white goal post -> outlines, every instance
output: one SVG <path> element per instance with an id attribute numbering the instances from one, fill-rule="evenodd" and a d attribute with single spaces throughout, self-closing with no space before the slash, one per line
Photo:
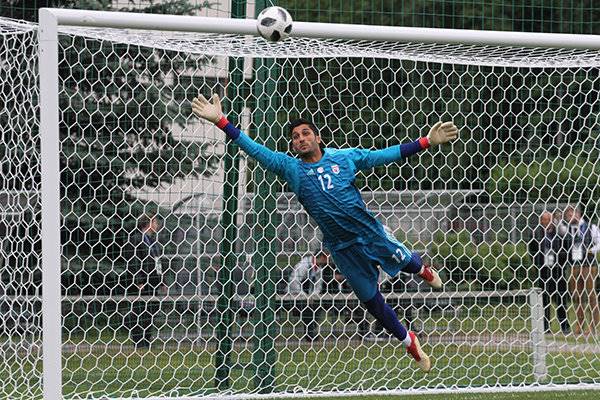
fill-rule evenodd
<path id="1" fill-rule="evenodd" d="M 264 44 L 254 37 L 257 35 L 254 19 L 232 19 L 128 13 L 57 9 L 40 9 L 39 28 L 39 79 L 40 97 L 39 101 L 41 152 L 42 248 L 42 285 L 43 289 L 42 304 L 43 326 L 43 399 L 56 399 L 63 398 L 63 338 L 63 313 L 61 303 L 69 300 L 69 296 L 64 297 L 61 293 L 61 265 L 64 265 L 61 238 L 61 202 L 64 196 L 61 180 L 61 168 L 59 156 L 62 150 L 59 123 L 62 110 L 59 101 L 60 84 L 59 75 L 59 36 L 63 34 L 75 36 L 79 35 L 97 40 L 118 41 L 136 46 L 157 46 L 169 51 L 194 51 L 194 46 L 198 46 L 198 52 L 205 57 L 213 51 L 212 56 L 240 58 L 247 57 L 269 59 L 316 59 L 321 58 L 325 60 L 339 56 L 349 60 L 356 58 L 381 60 L 381 70 L 390 74 L 394 73 L 391 60 L 398 60 L 399 65 L 406 60 L 412 63 L 423 63 L 423 68 L 432 64 L 436 73 L 444 74 L 444 65 L 459 65 L 458 69 L 448 72 L 447 83 L 452 79 L 465 80 L 464 86 L 470 78 L 479 82 L 472 87 L 465 89 L 465 93 L 478 90 L 485 91 L 486 78 L 482 75 L 474 78 L 469 71 L 469 66 L 474 66 L 473 76 L 488 73 L 501 75 L 504 81 L 510 81 L 511 73 L 520 74 L 523 68 L 524 81 L 537 74 L 546 74 L 544 68 L 561 70 L 556 74 L 562 77 L 561 71 L 565 70 L 565 75 L 586 75 L 581 86 L 589 90 L 598 90 L 600 61 L 600 36 L 580 35 L 479 31 L 363 26 L 301 22 L 294 22 L 289 47 L 285 42 L 274 44 Z M 484 299 L 494 298 L 494 293 L 500 293 L 499 297 L 513 298 L 518 295 L 528 299 L 529 305 L 525 314 L 529 314 L 531 324 L 521 322 L 521 311 L 518 305 L 510 303 L 505 314 L 498 316 L 494 312 L 503 308 L 503 301 L 490 301 L 483 305 L 476 301 L 461 300 L 470 306 L 479 307 L 483 316 L 491 309 L 494 313 L 490 317 L 500 320 L 494 327 L 509 336 L 514 332 L 531 340 L 532 350 L 527 349 L 525 353 L 532 356 L 533 378 L 526 376 L 515 385 L 502 379 L 513 373 L 518 375 L 524 373 L 518 369 L 518 360 L 523 360 L 520 348 L 516 350 L 515 360 L 505 372 L 493 365 L 483 364 L 482 369 L 496 369 L 502 378 L 496 382 L 490 379 L 479 379 L 471 376 L 472 372 L 467 365 L 454 366 L 450 355 L 446 357 L 448 362 L 442 373 L 464 369 L 467 377 L 459 382 L 457 386 L 450 385 L 435 373 L 431 379 L 438 382 L 433 387 L 426 384 L 422 377 L 407 374 L 406 379 L 410 383 L 395 381 L 389 386 L 379 378 L 367 379 L 364 384 L 360 382 L 350 383 L 356 373 L 351 369 L 371 368 L 381 375 L 381 369 L 374 361 L 369 364 L 369 359 L 361 359 L 365 355 L 358 350 L 353 352 L 352 345 L 348 344 L 339 353 L 350 354 L 357 359 L 345 360 L 348 371 L 336 371 L 338 378 L 322 384 L 318 377 L 302 375 L 302 371 L 290 369 L 299 376 L 297 385 L 287 383 L 276 390 L 282 396 L 294 396 L 295 391 L 309 395 L 322 394 L 326 392 L 350 394 L 377 392 L 381 390 L 396 391 L 404 393 L 417 393 L 428 389 L 432 392 L 449 392 L 458 389 L 467 390 L 482 390 L 488 388 L 495 390 L 522 390 L 532 385 L 545 388 L 590 387 L 596 389 L 600 387 L 600 376 L 596 373 L 587 374 L 583 370 L 600 366 L 600 354 L 598 336 L 585 339 L 576 338 L 574 347 L 569 347 L 569 342 L 556 337 L 549 338 L 544 334 L 542 296 L 539 290 L 530 287 L 525 289 L 517 288 L 514 293 L 507 289 L 477 290 L 461 289 L 462 299 L 477 297 Z M 517 196 L 509 201 L 503 200 L 502 206 L 510 211 L 495 219 L 490 216 L 489 221 L 508 220 L 513 210 L 517 210 L 515 220 L 530 218 L 533 214 L 526 210 L 537 213 L 542 205 L 552 210 L 554 204 L 565 204 L 564 199 L 560 198 L 553 202 L 540 200 L 530 202 L 526 198 L 522 203 Z M 403 128 L 409 119 L 413 137 L 419 133 L 414 129 L 434 115 L 449 116 L 451 112 L 464 110 L 468 101 L 462 98 L 456 100 L 457 107 L 445 104 L 433 107 L 436 111 L 419 119 L 403 115 L 396 119 L 384 121 L 394 128 Z M 320 355 L 318 342 L 304 346 L 301 354 L 296 354 L 285 349 L 288 339 L 282 339 L 272 347 L 285 352 L 291 363 L 323 358 L 326 362 L 330 361 L 327 357 L 335 357 L 331 349 Z M 556 85 L 556 91 L 568 90 L 558 88 L 569 84 L 562 81 L 555 84 L 550 72 L 544 83 L 536 82 L 536 88 L 527 87 L 527 83 L 515 83 L 515 92 L 507 93 L 506 96 L 519 96 L 521 91 L 531 91 L 525 101 L 536 102 L 535 95 L 545 96 L 545 87 Z M 219 399 L 232 393 L 238 397 L 249 396 L 261 397 L 255 389 L 249 389 L 247 395 L 239 388 L 241 384 L 238 379 L 236 389 L 231 391 L 215 392 L 203 387 L 195 391 L 191 389 L 185 391 L 181 398 L 202 398 L 212 396 Z M 481 229 L 481 238 L 476 240 L 478 246 L 486 241 L 492 227 L 481 228 L 472 213 L 467 219 L 460 216 L 461 208 L 456 206 L 456 219 L 464 222 L 464 228 L 468 230 L 467 224 L 472 222 L 474 229 Z M 470 338 L 464 339 L 464 343 L 453 344 L 452 340 L 443 338 L 431 348 L 435 357 L 436 352 L 443 353 L 444 346 L 452 347 L 459 355 Z M 494 153 L 492 146 L 480 151 L 478 145 L 466 138 L 463 152 L 475 149 L 471 155 L 485 157 Z M 494 116 L 481 122 L 477 120 L 477 112 L 465 112 L 463 123 L 492 124 L 498 119 Z M 451 95 L 453 86 L 445 83 L 437 83 L 435 72 L 429 83 L 444 86 L 435 94 L 440 98 Z M 597 117 L 576 115 L 578 119 L 596 118 L 596 124 L 600 114 L 593 99 L 585 100 L 588 113 Z M 373 120 L 382 115 L 386 118 L 391 113 L 380 105 L 364 105 L 373 114 L 369 117 Z M 117 296 L 94 294 L 88 299 L 103 302 L 128 300 L 126 295 Z M 573 368 L 573 375 L 562 376 L 562 372 L 555 377 L 548 378 L 548 367 L 555 367 L 553 373 L 562 368 L 563 363 Z M 508 113 L 515 113 L 515 121 L 513 126 L 505 126 L 508 122 L 501 122 L 506 129 L 518 129 L 519 121 L 528 117 L 513 108 L 507 107 Z M 149 393 L 148 398 L 178 398 L 177 389 Z M 194 301 L 202 301 L 208 297 L 188 296 L 163 297 L 162 301 L 175 303 L 179 300 Z M 469 362 L 486 362 L 488 356 L 483 346 L 480 353 L 469 353 Z M 554 118 L 564 118 L 571 120 L 569 112 L 576 109 L 578 105 L 566 105 L 562 103 L 557 107 L 565 107 L 567 114 L 562 115 L 555 110 Z M 445 297 L 440 292 L 426 295 L 401 295 L 395 297 L 407 299 L 427 299 L 428 297 Z M 512 103 L 512 99 L 492 99 L 496 94 L 492 88 L 489 93 L 492 106 L 502 108 L 501 102 Z M 331 82 L 325 81 L 318 87 L 323 89 L 323 95 L 340 83 L 331 78 Z M 332 129 L 336 138 L 329 142 L 344 146 L 350 144 L 345 142 L 341 132 Z M 517 278 L 517 271 L 512 279 L 505 270 L 498 274 L 510 284 L 527 277 Z M 431 224 L 438 214 L 433 211 L 425 217 L 419 214 L 425 225 Z M 293 104 L 297 110 L 304 111 L 312 109 L 321 100 L 315 99 L 313 106 Z M 438 311 L 424 300 L 422 307 L 425 312 L 434 315 Z M 558 353 L 548 354 L 548 339 L 560 349 Z M 598 126 L 591 128 L 585 123 L 578 133 L 585 132 L 591 133 L 598 131 Z M 486 278 L 490 286 L 494 284 L 493 274 L 498 271 L 490 266 L 490 275 Z M 444 212 L 455 206 L 451 201 L 446 204 L 436 204 Z M 82 396 L 81 388 L 74 385 L 75 389 L 71 388 L 70 396 Z M 347 99 L 340 95 L 340 100 L 332 103 L 336 107 L 343 107 Z M 431 243 L 430 239 L 419 241 L 418 237 L 414 242 L 426 245 L 422 247 L 430 248 Z M 422 71 L 421 67 L 411 66 L 406 75 Z M 464 330 L 476 333 L 478 321 Z M 297 65 L 292 61 L 288 67 L 291 69 L 304 67 L 299 61 Z M 451 177 L 460 166 L 456 165 L 446 172 Z M 503 340 L 494 338 L 491 343 L 500 348 Z M 140 31 L 155 31 L 155 37 L 145 36 Z M 578 135 L 573 142 L 585 149 L 585 143 L 581 143 Z M 160 365 L 159 357 L 150 361 L 156 363 L 157 368 L 169 369 Z M 430 101 L 415 95 L 415 101 L 422 103 Z M 519 139 L 518 144 L 524 146 L 536 146 Z M 451 318 L 472 318 L 471 310 L 465 315 Z M 377 145 L 388 144 L 388 138 L 381 138 Z M 170 40 L 168 32 L 182 33 Z M 430 257 L 452 257 L 439 255 L 444 253 L 440 250 Z M 278 297 L 281 304 L 288 299 L 285 294 Z M 437 154 L 437 162 L 444 161 L 446 156 Z M 483 139 L 492 142 L 496 139 L 484 134 Z M 399 233 L 403 225 L 392 221 Z M 293 252 L 302 253 L 297 241 Z M 95 393 L 105 396 L 100 388 L 94 387 Z M 523 267 L 530 276 L 532 267 L 528 265 Z M 506 161 L 493 159 L 490 163 L 501 164 Z M 335 338 L 335 345 L 345 343 L 342 339 Z M 503 254 L 494 255 L 494 260 L 503 259 Z M 172 379 L 189 380 L 189 376 L 183 376 Z M 456 180 L 460 183 L 468 180 L 466 176 Z M 556 366 L 552 363 L 560 357 L 564 357 Z M 518 156 L 525 160 L 526 149 Z M 589 179 L 597 179 L 595 169 Z M 530 209 L 523 209 L 523 203 L 529 203 Z M 520 321 L 511 328 L 509 321 Z M 277 141 L 280 146 L 279 138 L 269 142 L 272 146 Z M 207 34 L 196 37 L 190 36 L 194 33 Z M 554 104 L 550 101 L 545 105 L 550 109 Z M 600 201 L 591 194 L 591 202 Z M 275 124 L 264 117 L 265 124 Z M 398 207 L 403 203 L 399 201 L 391 205 Z M 312 65 L 307 65 L 307 69 L 319 69 Z M 367 123 L 360 127 L 368 132 Z M 481 217 L 486 216 L 486 211 L 482 208 Z M 479 249 L 471 257 L 479 257 Z M 459 283 L 465 283 L 468 279 L 463 277 Z M 246 357 L 240 350 L 239 359 Z M 480 112 L 486 118 L 487 109 Z M 383 172 L 389 178 L 393 172 Z M 451 221 L 450 217 L 444 215 L 444 220 Z M 583 362 L 577 359 L 580 351 Z M 481 185 L 488 185 L 487 177 Z M 532 92 L 540 87 L 538 95 Z M 361 120 L 365 117 L 361 114 L 356 117 Z M 535 126 L 545 123 L 531 122 Z M 355 84 L 362 89 L 361 81 Z M 522 225 L 520 229 L 524 232 L 527 228 Z M 324 302 L 332 299 L 323 296 Z M 448 190 L 440 183 L 442 191 Z M 408 364 L 401 364 L 402 368 L 406 369 Z M 316 390 L 311 389 L 312 384 L 316 384 Z M 143 296 L 137 296 L 138 300 L 144 300 Z M 387 347 L 380 352 L 391 351 Z M 385 80 L 377 75 L 374 79 Z M 138 393 L 129 391 L 128 396 Z M 363 78 L 354 76 L 358 82 Z M 516 144 L 507 153 L 517 148 Z M 499 68 L 499 72 L 493 72 L 494 68 Z M 260 102 L 256 101 L 256 107 L 260 107 Z M 365 79 L 371 79 L 367 72 Z M 570 351 L 576 355 L 567 356 Z M 490 255 L 494 251 L 490 245 Z M 430 99 L 433 103 L 439 99 Z M 507 191 L 511 191 L 513 187 L 508 187 Z M 457 333 L 450 337 L 457 338 Z M 514 351 L 509 344 L 509 351 Z M 576 184 L 574 191 L 579 190 Z M 391 192 L 397 189 L 386 189 Z M 352 114 L 344 117 L 352 118 Z M 480 296 L 472 296 L 473 292 Z M 569 72 L 570 68 L 577 71 Z M 579 203 L 575 198 L 572 202 Z M 497 85 L 499 80 L 493 80 Z M 286 81 L 281 84 L 291 84 Z M 450 239 L 444 239 L 445 244 Z M 324 322 L 318 322 L 322 327 Z M 242 370 L 239 374 L 247 373 Z M 423 82 L 430 78 L 423 78 Z M 570 189 L 564 188 L 560 192 Z M 507 244 L 511 240 L 507 237 Z M 323 348 L 327 348 L 324 341 Z M 423 385 L 427 389 L 420 389 Z"/>

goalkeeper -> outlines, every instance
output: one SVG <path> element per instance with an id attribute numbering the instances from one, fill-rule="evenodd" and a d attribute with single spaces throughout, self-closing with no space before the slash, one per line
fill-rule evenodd
<path id="1" fill-rule="evenodd" d="M 197 116 L 213 123 L 225 132 L 227 137 L 268 170 L 273 172 L 286 181 L 308 213 L 317 223 L 323 234 L 323 243 L 329 250 L 339 270 L 347 279 L 356 295 L 369 311 L 390 333 L 403 342 L 409 355 L 413 357 L 423 371 L 430 371 L 431 365 L 428 355 L 423 351 L 415 334 L 404 327 L 393 310 L 384 300 L 378 288 L 379 266 L 392 277 L 401 271 L 416 274 L 434 288 L 440 288 L 442 283 L 436 271 L 424 264 L 418 254 L 412 253 L 392 236 L 385 233 L 382 225 L 367 208 L 354 184 L 355 172 L 399 161 L 431 146 L 439 145 L 457 138 L 458 128 L 451 122 L 438 122 L 431 129 L 428 135 L 414 142 L 374 151 L 354 148 L 342 149 L 322 149 L 321 138 L 316 127 L 309 121 L 300 119 L 290 122 L 291 145 L 298 158 L 292 157 L 284 153 L 273 151 L 255 142 L 227 120 L 222 111 L 219 96 L 214 94 L 211 102 L 201 95 L 193 100 L 192 109 Z"/>

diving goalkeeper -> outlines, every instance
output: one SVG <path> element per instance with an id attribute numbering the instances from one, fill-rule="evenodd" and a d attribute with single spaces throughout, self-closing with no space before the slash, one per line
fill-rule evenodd
<path id="1" fill-rule="evenodd" d="M 404 343 L 408 354 L 413 357 L 421 369 L 426 372 L 432 367 L 429 356 L 423 351 L 416 335 L 404 327 L 393 310 L 384 300 L 378 288 L 379 266 L 392 277 L 401 271 L 418 275 L 433 288 L 441 288 L 442 282 L 436 271 L 424 264 L 417 253 L 411 252 L 391 235 L 386 234 L 382 225 L 367 208 L 354 184 L 356 171 L 397 162 L 429 147 L 445 143 L 457 138 L 458 128 L 451 122 L 439 122 L 434 125 L 427 136 L 411 143 L 398 145 L 375 151 L 354 148 L 342 149 L 322 149 L 321 138 L 315 125 L 311 121 L 300 119 L 291 121 L 289 126 L 292 149 L 298 157 L 292 157 L 284 153 L 273 151 L 255 142 L 227 120 L 223 113 L 218 95 L 214 94 L 211 102 L 201 95 L 193 100 L 192 109 L 197 116 L 215 124 L 236 144 L 265 168 L 273 172 L 286 181 L 308 213 L 317 223 L 323 234 L 323 243 L 329 250 L 337 267 L 346 278 L 358 298 L 372 315 L 394 336 Z"/>

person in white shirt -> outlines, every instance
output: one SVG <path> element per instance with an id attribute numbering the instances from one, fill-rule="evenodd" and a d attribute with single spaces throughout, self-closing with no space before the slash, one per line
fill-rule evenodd
<path id="1" fill-rule="evenodd" d="M 315 255 L 309 254 L 304 256 L 294 267 L 290 275 L 288 286 L 288 294 L 295 294 L 304 293 L 308 295 L 321 293 L 323 289 L 322 267 L 327 264 L 328 257 L 326 253 L 321 251 Z"/>
<path id="2" fill-rule="evenodd" d="M 597 327 L 600 323 L 600 310 L 598 306 L 598 298 L 596 288 L 596 280 L 598 276 L 598 266 L 594 255 L 600 249 L 600 244 L 597 240 L 598 236 L 597 229 L 583 218 L 581 210 L 577 207 L 569 206 L 565 211 L 565 219 L 568 224 L 568 231 L 567 236 L 569 243 L 569 259 L 571 266 L 571 274 L 569 285 L 577 320 L 573 332 L 577 334 L 594 335 Z M 583 331 L 588 309 L 591 316 L 587 329 Z"/>
<path id="3" fill-rule="evenodd" d="M 598 299 L 598 294 L 596 286 L 598 275 L 598 254 L 600 251 L 600 229 L 597 224 L 590 223 L 589 228 L 591 233 L 592 241 L 591 247 L 588 251 L 592 256 L 590 260 L 592 272 L 590 278 L 593 281 L 591 282 L 593 290 L 592 288 L 590 295 L 594 297 L 593 302 L 595 305 L 595 309 L 592 310 L 592 316 L 598 318 L 596 322 L 596 328 L 600 322 L 600 307 Z"/>
<path id="4" fill-rule="evenodd" d="M 597 262 L 597 255 L 600 251 L 600 228 L 595 224 L 590 224 L 590 227 L 592 239 L 592 247 L 589 251 L 593 254 Z"/>
<path id="5" fill-rule="evenodd" d="M 323 277 L 323 268 L 328 264 L 328 254 L 323 251 L 319 251 L 316 255 L 309 254 L 304 256 L 294 267 L 290 275 L 288 286 L 288 295 L 299 295 L 303 294 L 308 296 L 317 295 L 323 293 L 325 289 Z M 295 301 L 306 330 L 304 339 L 311 342 L 317 338 L 319 322 L 323 315 L 323 311 L 319 305 L 307 299 L 306 301 Z"/>

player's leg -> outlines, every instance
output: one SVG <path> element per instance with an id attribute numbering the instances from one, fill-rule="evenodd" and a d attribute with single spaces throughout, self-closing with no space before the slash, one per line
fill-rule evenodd
<path id="1" fill-rule="evenodd" d="M 585 294 L 586 304 L 588 308 L 589 306 L 591 320 L 589 322 L 588 329 L 585 334 L 591 335 L 595 335 L 597 327 L 600 321 L 600 311 L 598 308 L 598 296 L 596 292 L 596 287 L 595 283 L 598 275 L 598 270 L 596 266 L 590 266 L 584 269 L 588 271 L 585 276 Z"/>
<path id="2" fill-rule="evenodd" d="M 542 288 L 542 303 L 544 311 L 544 333 L 551 333 L 550 325 L 551 307 L 551 296 L 554 292 L 554 286 L 556 286 L 552 278 L 550 269 L 551 267 L 545 265 L 541 267 L 539 277 L 538 283 L 540 288 Z"/>
<path id="3" fill-rule="evenodd" d="M 418 338 L 415 333 L 406 329 L 399 320 L 395 312 L 385 301 L 381 293 L 377 290 L 375 294 L 370 300 L 364 302 L 367 309 L 377 320 L 381 322 L 385 329 L 405 344 L 407 352 L 417 363 L 423 371 L 428 372 L 431 368 L 431 362 L 428 355 L 423 351 Z"/>
<path id="4" fill-rule="evenodd" d="M 426 372 L 430 370 L 431 366 L 429 358 L 422 349 L 416 335 L 405 328 L 399 320 L 395 312 L 385 301 L 378 289 L 378 278 L 379 272 L 372 259 L 368 256 L 363 245 L 355 245 L 343 250 L 332 252 L 333 259 L 340 271 L 346 278 L 358 298 L 365 306 L 370 314 L 380 322 L 387 331 L 405 344 L 407 351 L 415 360 L 421 369 Z"/>
<path id="5" fill-rule="evenodd" d="M 442 281 L 437 271 L 427 264 L 424 264 L 421 258 L 418 253 L 412 252 L 409 260 L 405 267 L 402 270 L 405 272 L 416 274 L 420 277 L 429 285 L 434 288 L 438 289 L 442 287 Z"/>
<path id="6" fill-rule="evenodd" d="M 568 287 L 563 268 L 559 266 L 552 267 L 552 272 L 550 280 L 553 283 L 551 292 L 551 297 L 556 305 L 556 315 L 562 332 L 566 334 L 570 333 L 570 325 L 568 321 L 567 311 L 568 307 Z"/>
<path id="7" fill-rule="evenodd" d="M 583 283 L 581 280 L 581 266 L 573 266 L 571 269 L 571 274 L 569 282 L 569 287 L 571 294 L 572 298 L 573 306 L 575 310 L 576 317 L 576 321 L 573 333 L 577 335 L 581 334 L 583 331 L 584 315 L 584 311 L 581 296 L 583 289 Z"/>
<path id="8" fill-rule="evenodd" d="M 371 245 L 369 250 L 385 271 L 392 276 L 396 275 L 399 270 L 408 273 L 415 274 L 422 278 L 427 284 L 434 288 L 438 289 L 442 287 L 442 281 L 437 272 L 429 264 L 424 264 L 419 254 L 415 252 L 411 252 L 390 233 L 386 233 L 386 240 Z"/>

